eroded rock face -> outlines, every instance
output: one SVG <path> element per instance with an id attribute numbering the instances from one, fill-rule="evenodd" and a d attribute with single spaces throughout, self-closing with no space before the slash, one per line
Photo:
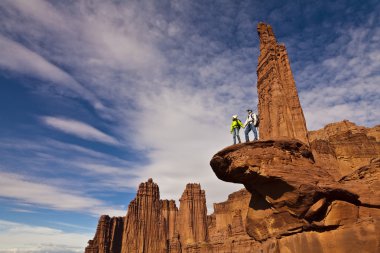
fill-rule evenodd
<path id="1" fill-rule="evenodd" d="M 122 243 L 123 226 L 124 218 L 122 217 L 114 217 L 110 218 L 107 214 L 100 217 L 94 239 L 89 241 L 84 253 L 103 253 L 120 252 Z"/>
<path id="2" fill-rule="evenodd" d="M 348 121 L 343 121 L 326 125 L 323 129 L 309 132 L 310 144 L 316 161 L 322 166 L 331 172 L 335 179 L 338 179 L 351 173 L 361 167 L 369 164 L 372 159 L 376 158 L 380 158 L 380 126 L 376 126 L 372 128 L 368 128 L 360 126 Z"/>
<path id="3" fill-rule="evenodd" d="M 338 181 L 326 170 L 316 163 L 309 147 L 298 140 L 280 140 L 276 141 L 262 141 L 242 144 L 231 146 L 217 153 L 210 162 L 211 166 L 218 178 L 227 182 L 242 183 L 252 195 L 246 219 L 246 232 L 257 241 L 263 242 L 262 249 L 264 250 L 269 242 L 275 240 L 274 248 L 279 252 L 378 252 L 380 243 L 379 229 L 380 215 L 380 159 L 373 159 L 370 164 L 359 169 Z M 331 242 L 330 238 L 337 238 Z"/>
<path id="4" fill-rule="evenodd" d="M 214 204 L 215 212 L 207 217 L 206 199 L 205 192 L 201 188 L 200 184 L 187 184 L 180 200 L 180 209 L 176 207 L 175 200 L 160 200 L 158 186 L 150 178 L 147 182 L 140 184 L 136 197 L 129 205 L 127 215 L 123 217 L 117 217 L 101 216 L 94 239 L 89 241 L 85 253 L 99 253 L 107 252 L 118 253 L 123 252 L 127 253 L 163 252 L 168 253 L 195 252 L 230 252 L 233 247 L 239 253 L 252 252 L 252 247 L 258 246 L 256 241 L 249 237 L 245 230 L 245 223 L 251 194 L 244 189 L 230 195 L 227 201 Z"/>
<path id="5" fill-rule="evenodd" d="M 242 235 L 246 235 L 245 229 L 246 217 L 248 210 L 248 206 L 251 198 L 251 194 L 245 189 L 229 194 L 227 201 L 219 203 L 214 203 L 214 213 L 208 217 L 209 226 L 208 226 L 210 241 L 223 241 L 229 237 Z"/>
<path id="6" fill-rule="evenodd" d="M 180 206 L 178 218 L 178 229 L 180 237 L 180 240 L 183 245 L 190 244 L 198 242 L 204 242 L 208 240 L 207 219 L 207 212 L 205 192 L 201 189 L 200 184 L 187 184 L 186 188 L 182 195 L 180 199 Z"/>
<path id="7" fill-rule="evenodd" d="M 167 251 L 166 238 L 167 233 L 166 228 L 169 227 L 166 223 L 167 222 L 162 214 L 162 203 L 159 196 L 159 187 L 151 179 L 145 183 L 141 183 L 138 190 L 136 198 L 129 204 L 127 216 L 125 217 L 122 246 L 122 253 L 136 252 L 157 253 L 163 253 Z"/>
<path id="8" fill-rule="evenodd" d="M 257 87 L 259 102 L 258 106 L 260 121 L 260 138 L 264 140 L 274 139 L 289 138 L 297 139 L 307 144 L 308 142 L 306 123 L 301 105 L 299 100 L 295 83 L 290 66 L 288 55 L 284 44 L 278 44 L 271 26 L 263 23 L 259 23 L 257 28 L 260 40 L 260 55 L 258 60 L 257 73 Z"/>

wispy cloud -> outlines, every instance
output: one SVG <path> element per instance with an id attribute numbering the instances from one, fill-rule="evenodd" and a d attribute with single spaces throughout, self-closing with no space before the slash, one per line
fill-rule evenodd
<path id="1" fill-rule="evenodd" d="M 125 168 L 107 165 L 102 164 L 86 163 L 82 162 L 73 163 L 76 165 L 74 166 L 80 167 L 92 173 L 98 174 L 109 175 L 113 175 L 117 177 L 122 176 L 129 176 L 133 175 L 135 176 L 139 173 L 137 172 L 133 172 L 130 170 L 126 170 Z"/>
<path id="2" fill-rule="evenodd" d="M 329 123 L 345 119 L 364 125 L 371 126 L 377 124 L 380 117 L 380 113 L 378 109 L 380 106 L 380 91 L 378 88 L 380 80 L 379 72 L 380 64 L 378 60 L 380 53 L 378 46 L 380 42 L 380 29 L 374 25 L 375 20 L 372 14 L 366 22 L 356 26 L 351 25 L 344 28 L 337 28 L 335 33 L 339 34 L 333 42 L 327 45 L 326 50 L 321 52 L 319 56 L 324 56 L 321 61 L 311 63 L 296 72 L 296 77 L 302 86 L 308 87 L 308 89 L 301 89 L 300 95 L 309 128 L 314 130 L 320 128 Z"/>
<path id="3" fill-rule="evenodd" d="M 5 253 L 18 252 L 22 253 L 31 252 L 35 253 L 50 252 L 54 253 L 65 252 L 65 253 L 72 252 L 83 252 L 85 246 L 88 238 L 91 238 L 92 234 L 86 233 L 67 233 L 61 230 L 54 229 L 47 227 L 26 225 L 21 223 L 12 222 L 4 220 L 0 220 L 0 252 Z"/>
<path id="4" fill-rule="evenodd" d="M 101 142 L 116 145 L 120 143 L 113 137 L 87 124 L 83 122 L 75 120 L 59 117 L 44 116 L 46 117 L 41 117 L 43 123 L 49 126 L 66 133 L 71 134 L 83 139 Z"/>
<path id="5" fill-rule="evenodd" d="M 61 142 L 47 138 L 37 141 L 29 141 L 21 139 L 4 139 L 0 144 L 0 154 L 2 157 L 2 162 L 0 169 L 4 171 L 18 171 L 23 174 L 23 168 L 28 168 L 28 175 L 32 175 L 48 180 L 52 184 L 63 189 L 74 189 L 79 192 L 93 194 L 106 191 L 109 193 L 113 191 L 134 192 L 137 185 L 133 179 L 139 176 L 140 167 L 136 162 L 132 162 L 107 153 L 100 152 L 73 144 Z M 14 158 L 14 153 L 21 154 L 17 158 L 16 162 Z"/>
<path id="6" fill-rule="evenodd" d="M 80 193 L 62 189 L 49 184 L 36 182 L 37 181 L 12 173 L 0 172 L 0 181 L 1 189 L 0 196 L 6 198 L 16 199 L 22 202 L 41 206 L 58 210 L 78 211 L 87 212 L 98 215 L 103 213 L 105 210 L 109 210 L 105 203 L 97 199 L 81 195 Z M 120 210 L 118 214 L 124 214 L 125 210 Z"/>
<path id="7" fill-rule="evenodd" d="M 94 96 L 95 95 L 80 84 L 71 76 L 67 73 L 40 55 L 30 50 L 24 46 L 1 35 L 0 36 L 0 68 L 20 73 L 44 80 L 48 82 L 52 82 L 65 88 L 75 96 L 79 96 L 90 101 L 95 108 L 102 110 L 103 106 L 99 100 Z"/>
<path id="8" fill-rule="evenodd" d="M 11 208 L 13 209 L 9 209 L 13 212 L 24 213 L 34 213 L 36 212 L 31 210 L 19 208 Z"/>

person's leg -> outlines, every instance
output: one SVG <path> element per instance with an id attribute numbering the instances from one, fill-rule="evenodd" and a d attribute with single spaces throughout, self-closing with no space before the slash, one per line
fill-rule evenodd
<path id="1" fill-rule="evenodd" d="M 239 134 L 239 130 L 241 129 L 236 128 L 237 130 L 237 135 L 238 143 L 241 143 L 241 140 Z"/>
<path id="2" fill-rule="evenodd" d="M 256 128 L 258 140 L 260 139 L 260 132 L 258 127 Z"/>
<path id="3" fill-rule="evenodd" d="M 254 140 L 258 140 L 258 136 L 256 127 L 254 126 L 252 126 L 252 130 L 254 135 Z"/>
<path id="4" fill-rule="evenodd" d="M 248 136 L 250 129 L 250 124 L 248 124 L 245 129 L 244 131 L 245 135 L 245 141 L 248 142 L 249 142 L 249 136 Z"/>
<path id="5" fill-rule="evenodd" d="M 236 128 L 234 128 L 233 131 L 233 144 L 236 144 Z"/>

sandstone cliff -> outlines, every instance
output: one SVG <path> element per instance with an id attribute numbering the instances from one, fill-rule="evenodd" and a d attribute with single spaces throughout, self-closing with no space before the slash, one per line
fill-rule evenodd
<path id="1" fill-rule="evenodd" d="M 205 192 L 201 189 L 200 184 L 187 184 L 186 188 L 180 199 L 180 206 L 178 218 L 178 229 L 180 237 L 180 240 L 183 245 L 190 244 L 198 242 L 203 242 L 208 240 L 207 221 L 207 212 Z"/>
<path id="2" fill-rule="evenodd" d="M 165 223 L 167 222 L 162 214 L 162 203 L 160 200 L 158 186 L 150 179 L 145 183 L 141 183 L 138 190 L 136 198 L 129 204 L 127 216 L 125 218 L 121 253 L 135 252 L 158 253 L 167 251 L 166 242 L 167 238 L 164 236 L 167 234 L 165 228 L 168 227 Z"/>
<path id="3" fill-rule="evenodd" d="M 352 172 L 365 165 L 369 164 L 372 159 L 380 157 L 380 127 L 379 125 L 372 128 L 368 128 L 360 126 L 348 121 L 340 122 L 329 124 L 322 129 L 317 131 L 313 131 L 309 132 L 309 139 L 315 160 L 322 166 L 329 170 L 336 180 Z"/>
<path id="4" fill-rule="evenodd" d="M 380 222 L 380 159 L 375 159 L 368 165 L 337 181 L 325 170 L 316 164 L 311 151 L 309 147 L 300 142 L 293 140 L 281 140 L 276 141 L 264 141 L 237 145 L 229 147 L 217 153 L 210 162 L 216 176 L 225 181 L 244 184 L 252 195 L 247 216 L 246 230 L 249 235 L 258 241 L 276 240 L 276 245 L 278 252 L 288 252 L 286 249 L 295 249 L 290 252 L 376 252 L 380 249 Z M 336 238 L 329 242 L 328 238 Z M 352 242 L 346 242 L 348 237 Z"/>
<path id="5" fill-rule="evenodd" d="M 158 185 L 150 179 L 146 182 L 140 184 L 136 197 L 129 205 L 127 215 L 123 217 L 117 217 L 111 218 L 105 215 L 100 217 L 94 239 L 89 241 L 85 253 L 119 253 L 123 252 L 134 253 L 157 252 L 179 253 L 184 252 L 251 252 L 252 247 L 257 247 L 257 242 L 248 236 L 245 230 L 245 217 L 247 213 L 251 194 L 245 190 L 231 194 L 225 202 L 214 204 L 215 212 L 207 217 L 206 199 L 205 192 L 201 188 L 200 184 L 187 184 L 180 200 L 179 210 L 173 200 L 160 200 Z"/>
<path id="6" fill-rule="evenodd" d="M 100 217 L 94 239 L 89 241 L 85 253 L 95 253 L 102 252 L 106 253 L 117 252 L 121 252 L 122 239 L 123 225 L 124 219 L 121 217 L 115 217 L 111 218 L 106 215 Z"/>

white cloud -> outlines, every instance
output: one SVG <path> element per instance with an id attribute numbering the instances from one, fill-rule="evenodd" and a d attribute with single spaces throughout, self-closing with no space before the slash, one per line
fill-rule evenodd
<path id="1" fill-rule="evenodd" d="M 33 175 L 38 178 L 42 174 L 50 174 L 53 167 L 59 176 L 57 177 L 50 176 L 49 181 L 51 185 L 59 185 L 64 189 L 74 189 L 79 192 L 86 192 L 94 194 L 107 191 L 107 193 L 125 191 L 134 193 L 136 186 L 134 179 L 139 173 L 139 168 L 136 163 L 118 157 L 113 155 L 96 151 L 76 145 L 57 141 L 46 138 L 39 141 L 29 141 L 22 139 L 4 139 L 0 144 L 0 151 L 2 158 L 2 171 L 16 170 L 23 171 L 23 168 L 28 168 L 28 175 Z M 16 162 L 12 153 L 19 153 L 22 152 L 22 156 L 19 155 Z M 73 173 L 77 176 L 68 179 Z"/>
<path id="2" fill-rule="evenodd" d="M 65 118 L 45 116 L 46 117 L 41 117 L 43 123 L 49 126 L 69 134 L 71 134 L 83 139 L 101 142 L 116 145 L 120 144 L 115 138 L 89 125 L 80 121 Z"/>
<path id="3" fill-rule="evenodd" d="M 28 225 L 4 220 L 0 220 L 0 253 L 38 253 L 49 252 L 56 253 L 63 252 L 67 253 L 72 252 L 83 252 L 87 241 L 94 235 L 85 233 L 70 233 L 48 227 Z"/>
<path id="4" fill-rule="evenodd" d="M 40 206 L 57 210 L 78 211 L 98 215 L 110 210 L 112 207 L 107 207 L 105 203 L 97 199 L 81 195 L 80 193 L 62 189 L 58 187 L 44 183 L 40 183 L 13 173 L 0 172 L 0 183 L 1 187 L 0 196 L 6 198 L 15 199 L 21 202 Z M 123 215 L 125 211 L 115 208 L 113 213 L 118 213 L 119 215 Z"/>
<path id="5" fill-rule="evenodd" d="M 340 121 L 346 119 L 361 125 L 372 126 L 378 123 L 380 116 L 380 93 L 379 86 L 380 78 L 378 71 L 380 64 L 376 59 L 380 52 L 377 50 L 380 39 L 376 34 L 380 32 L 379 27 L 370 28 L 372 20 L 370 18 L 367 24 L 362 24 L 357 27 L 351 27 L 338 30 L 339 36 L 326 48 L 333 48 L 327 50 L 326 54 L 331 55 L 326 57 L 320 62 L 313 63 L 299 70 L 300 72 L 296 73 L 303 84 L 307 84 L 308 89 L 301 90 L 300 96 L 309 130 L 315 130 L 320 128 L 329 123 Z M 339 48 L 339 52 L 336 52 L 336 48 Z"/>
<path id="6" fill-rule="evenodd" d="M 67 73 L 40 55 L 32 51 L 20 44 L 5 37 L 0 34 L 0 68 L 1 68 L 32 76 L 38 78 L 51 82 L 57 85 L 60 85 L 67 89 L 68 88 L 71 92 L 74 91 L 83 98 L 89 100 L 95 108 L 102 110 L 103 106 L 100 101 L 96 99 L 92 92 L 91 92 L 85 88 L 75 80 Z"/>
<path id="7" fill-rule="evenodd" d="M 58 13 L 55 9 L 49 2 L 41 0 L 33 0 L 29 1 L 21 0 L 4 0 L 3 3 L 7 3 L 8 7 L 12 7 L 20 12 L 24 16 L 26 16 L 35 22 L 39 22 L 47 27 L 65 27 L 65 18 Z"/>
<path id="8" fill-rule="evenodd" d="M 119 167 L 102 164 L 86 163 L 82 162 L 73 163 L 76 165 L 74 166 L 80 167 L 88 171 L 92 174 L 107 175 L 112 175 L 116 177 L 125 176 L 137 176 L 135 175 L 139 172 L 133 172 L 130 170 L 128 170 L 124 167 Z"/>

